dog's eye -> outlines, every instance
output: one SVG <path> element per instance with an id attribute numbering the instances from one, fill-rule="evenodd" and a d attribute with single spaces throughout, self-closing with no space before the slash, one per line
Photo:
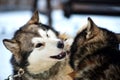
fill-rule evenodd
<path id="1" fill-rule="evenodd" d="M 66 38 L 63 40 L 66 41 L 68 39 Z"/>
<path id="2" fill-rule="evenodd" d="M 37 43 L 35 47 L 38 48 L 44 45 L 41 43 Z"/>

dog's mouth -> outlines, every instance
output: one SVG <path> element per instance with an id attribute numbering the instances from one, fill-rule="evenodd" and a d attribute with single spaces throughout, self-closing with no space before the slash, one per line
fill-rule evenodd
<path id="1" fill-rule="evenodd" d="M 66 57 L 67 53 L 68 52 L 62 52 L 58 55 L 52 56 L 50 56 L 50 58 L 57 59 L 62 59 Z"/>

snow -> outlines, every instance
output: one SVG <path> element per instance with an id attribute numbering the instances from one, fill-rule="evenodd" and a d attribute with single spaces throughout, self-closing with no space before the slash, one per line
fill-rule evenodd
<path id="1" fill-rule="evenodd" d="M 6 77 L 12 73 L 10 62 L 9 60 L 11 56 L 11 53 L 7 50 L 6 49 L 3 45 L 2 41 L 4 37 L 5 38 L 10 38 L 11 35 L 0 35 L 0 80 L 4 80 Z"/>
<path id="2" fill-rule="evenodd" d="M 105 16 L 91 15 L 73 15 L 69 18 L 68 19 L 63 16 L 63 12 L 61 11 L 54 11 L 52 15 L 53 19 L 54 17 L 53 22 L 54 22 L 53 25 L 54 26 L 56 30 L 61 30 L 59 31 L 64 32 L 68 31 L 66 32 L 72 35 L 73 35 L 77 32 L 79 28 L 83 26 L 83 25 L 87 23 L 87 18 L 90 17 L 92 18 L 95 23 L 99 26 L 106 28 L 114 32 L 119 33 L 120 31 L 120 26 L 119 28 L 120 24 L 120 16 Z"/>
<path id="3" fill-rule="evenodd" d="M 10 12 L 0 12 L 0 80 L 4 80 L 6 78 L 11 74 L 12 74 L 12 69 L 10 63 L 10 59 L 11 55 L 10 51 L 7 50 L 3 45 L 3 44 L 2 40 L 6 38 L 9 39 L 11 39 L 13 35 L 13 34 L 17 29 L 25 24 L 31 17 L 32 13 L 29 11 L 14 11 Z M 87 17 L 91 17 L 96 24 L 103 27 L 108 29 L 114 32 L 119 33 L 120 33 L 120 16 L 109 16 L 87 15 L 73 15 L 69 18 L 65 18 L 62 11 L 60 10 L 56 10 L 58 11 L 53 11 L 52 16 L 53 21 L 53 25 L 52 26 L 57 30 L 60 32 L 64 33 L 64 32 L 74 36 L 79 28 L 83 25 L 87 23 Z M 41 23 L 47 24 L 47 20 L 48 20 L 46 16 L 41 14 L 40 15 L 40 19 Z"/>

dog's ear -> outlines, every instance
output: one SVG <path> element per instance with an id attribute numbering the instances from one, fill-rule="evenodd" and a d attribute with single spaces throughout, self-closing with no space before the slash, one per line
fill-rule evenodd
<path id="1" fill-rule="evenodd" d="M 116 38 L 117 37 L 119 44 L 120 42 L 120 34 L 116 34 Z"/>
<path id="2" fill-rule="evenodd" d="M 17 54 L 19 51 L 19 46 L 17 42 L 13 40 L 5 39 L 4 38 L 3 43 L 7 49 L 11 51 L 14 55 L 18 55 Z"/>
<path id="3" fill-rule="evenodd" d="M 94 35 L 91 33 L 95 32 L 93 33 L 98 33 L 99 30 L 97 26 L 89 16 L 88 18 L 87 29 L 87 33 L 86 38 L 88 38 L 92 35 Z"/>
<path id="4" fill-rule="evenodd" d="M 20 50 L 19 44 L 15 41 L 13 40 L 5 39 L 4 38 L 3 43 L 7 49 L 11 51 L 13 54 L 17 62 L 19 62 L 21 58 L 20 54 L 18 54 Z"/>
<path id="5" fill-rule="evenodd" d="M 36 10 L 31 18 L 28 22 L 28 24 L 34 24 L 39 23 L 39 14 L 38 10 Z"/>

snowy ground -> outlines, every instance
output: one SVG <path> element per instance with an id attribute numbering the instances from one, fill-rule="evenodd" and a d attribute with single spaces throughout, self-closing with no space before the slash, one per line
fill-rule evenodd
<path id="1" fill-rule="evenodd" d="M 29 20 L 31 16 L 31 12 L 29 11 L 15 11 L 13 12 L 0 12 L 0 80 L 4 80 L 7 76 L 11 74 L 12 73 L 11 69 L 12 70 L 10 65 L 9 60 L 11 56 L 11 54 L 3 45 L 2 40 L 6 38 L 10 39 L 12 36 L 15 30 L 16 30 L 23 25 Z M 85 15 L 74 15 L 72 16 L 68 19 L 63 16 L 63 12 L 60 10 L 56 11 L 55 10 L 52 14 L 53 22 L 53 27 L 57 30 L 61 32 L 65 32 L 71 35 L 75 35 L 75 34 L 79 28 L 83 25 L 87 23 L 87 18 L 88 16 L 92 18 L 97 25 L 98 23 L 98 25 L 108 29 L 114 32 L 119 33 L 120 33 L 120 16 L 107 16 Z M 45 16 L 40 14 L 40 21 L 45 24 L 47 24 L 47 17 Z"/>

